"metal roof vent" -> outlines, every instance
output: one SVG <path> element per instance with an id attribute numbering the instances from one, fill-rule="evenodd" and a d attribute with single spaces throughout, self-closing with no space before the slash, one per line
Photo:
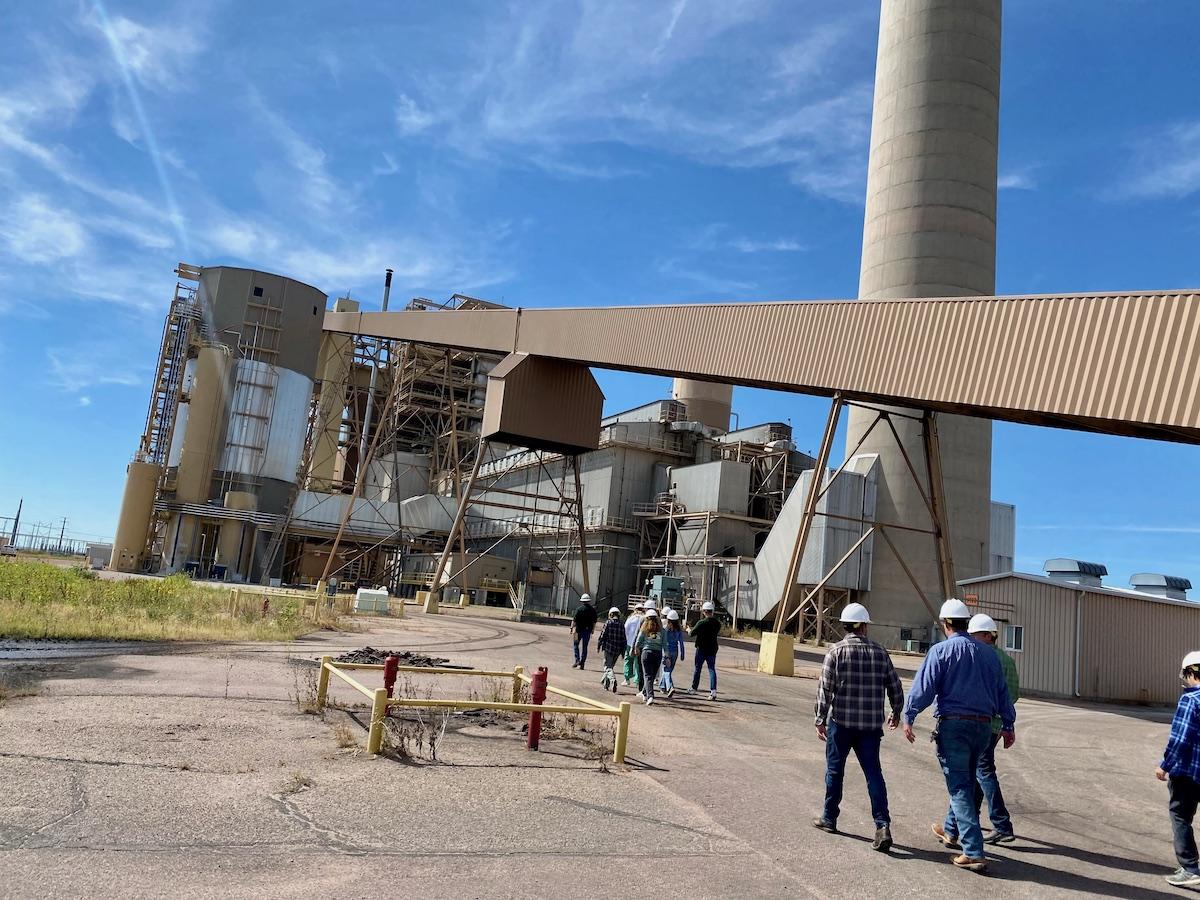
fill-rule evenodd
<path id="1" fill-rule="evenodd" d="M 1192 588 L 1192 582 L 1186 578 L 1155 573 L 1140 573 L 1132 576 L 1129 583 L 1136 591 L 1175 600 L 1187 600 L 1186 591 Z"/>
<path id="2" fill-rule="evenodd" d="M 1091 587 L 1101 587 L 1101 577 L 1108 575 L 1108 570 L 1103 564 L 1065 558 L 1056 558 L 1045 561 L 1044 570 L 1049 578 Z"/>

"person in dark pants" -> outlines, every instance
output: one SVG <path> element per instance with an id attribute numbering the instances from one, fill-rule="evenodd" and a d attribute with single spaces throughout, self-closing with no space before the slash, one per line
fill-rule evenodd
<path id="1" fill-rule="evenodd" d="M 816 698 L 814 722 L 819 739 L 826 743 L 826 792 L 823 814 L 812 823 L 820 830 L 836 834 L 846 765 L 853 750 L 865 775 L 875 828 L 872 848 L 886 853 L 893 844 L 886 786 L 880 763 L 880 747 L 883 736 L 883 701 L 886 694 L 891 710 L 888 726 L 893 732 L 898 726 L 904 698 L 900 681 L 890 657 L 883 647 L 865 636 L 870 619 L 867 609 L 859 603 L 850 603 L 839 617 L 847 632 L 845 638 L 830 648 L 824 659 Z"/>
<path id="2" fill-rule="evenodd" d="M 978 873 L 988 868 L 976 800 L 978 766 L 991 741 L 993 716 L 1001 716 L 1001 737 L 1006 750 L 1015 743 L 1015 713 L 998 658 L 990 647 L 973 639 L 966 633 L 971 613 L 962 601 L 950 598 L 943 603 L 939 614 L 946 640 L 935 644 L 928 652 L 912 684 L 903 713 L 905 738 L 911 743 L 916 740 L 912 725 L 920 712 L 934 703 L 937 725 L 933 734 L 938 760 L 944 775 L 962 852 L 953 858 L 953 865 Z M 933 824 L 933 833 L 945 844 L 944 825 Z"/>
<path id="3" fill-rule="evenodd" d="M 574 614 L 572 623 L 573 648 L 575 661 L 572 668 L 584 669 L 587 657 L 588 648 L 598 615 L 591 598 L 589 594 L 585 593 L 581 597 L 581 604 Z"/>
<path id="4" fill-rule="evenodd" d="M 662 661 L 666 645 L 666 638 L 656 609 L 648 608 L 640 630 L 634 644 L 634 652 L 640 662 L 642 694 L 647 707 L 653 705 L 654 699 L 655 684 Z"/>
<path id="5" fill-rule="evenodd" d="M 628 647 L 624 625 L 620 618 L 621 612 L 616 606 L 609 609 L 608 617 L 598 641 L 598 649 L 604 653 L 604 672 L 601 683 L 604 689 L 617 693 L 617 678 L 614 668 L 618 659 L 622 659 L 625 655 Z"/>
<path id="6" fill-rule="evenodd" d="M 707 663 L 709 668 L 710 700 L 715 700 L 717 693 L 717 676 L 715 666 L 716 656 L 719 646 L 720 622 L 715 615 L 714 603 L 707 601 L 701 607 L 703 617 L 692 626 L 689 632 L 694 640 L 694 672 L 689 694 L 694 694 L 698 688 L 703 666 Z"/>
<path id="7" fill-rule="evenodd" d="M 1180 676 L 1184 688 L 1177 705 L 1163 757 L 1155 773 L 1157 778 L 1168 783 L 1169 795 L 1168 812 L 1172 827 L 1175 853 L 1179 867 L 1176 872 L 1166 877 L 1166 881 L 1173 886 L 1193 888 L 1200 887 L 1200 862 L 1192 823 L 1200 800 L 1200 651 L 1194 651 L 1184 656 Z"/>
<path id="8" fill-rule="evenodd" d="M 1015 840 L 1014 827 L 1002 793 L 996 766 L 995 753 L 1001 734 L 1001 722 L 998 716 L 993 718 L 991 742 L 979 760 L 976 781 L 976 810 L 980 812 L 985 798 L 992 829 L 984 838 L 985 843 L 1009 843 Z M 985 614 L 975 614 L 968 624 L 968 634 L 974 639 L 991 646 L 1000 661 L 1010 698 L 1014 705 L 1019 700 L 1019 679 L 1014 660 L 996 645 L 998 627 L 993 619 Z M 957 823 L 951 807 L 944 821 L 941 839 L 946 846 L 953 847 L 957 844 Z"/>

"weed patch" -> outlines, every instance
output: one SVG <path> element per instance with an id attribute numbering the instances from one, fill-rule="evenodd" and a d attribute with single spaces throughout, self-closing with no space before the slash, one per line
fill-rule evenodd
<path id="1" fill-rule="evenodd" d="M 182 575 L 151 579 L 103 580 L 84 568 L 64 568 L 39 562 L 0 561 L 0 635 L 15 638 L 167 640 L 291 640 L 315 627 L 299 617 L 295 600 L 280 604 L 266 617 L 252 611 L 234 614 L 227 611 L 229 591 L 197 584 Z"/>

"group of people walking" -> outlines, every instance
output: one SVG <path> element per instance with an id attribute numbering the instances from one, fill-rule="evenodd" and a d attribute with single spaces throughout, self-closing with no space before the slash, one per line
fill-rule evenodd
<path id="1" fill-rule="evenodd" d="M 943 822 L 932 824 L 932 832 L 943 845 L 961 852 L 952 859 L 956 866 L 978 872 L 988 867 L 983 844 L 1012 842 L 1015 836 L 996 772 L 995 749 L 1002 741 L 1005 750 L 1015 744 L 1015 704 L 1019 687 L 1014 663 L 995 643 L 997 625 L 988 615 L 974 615 L 960 600 L 950 599 L 943 604 L 938 617 L 946 639 L 932 646 L 917 673 L 907 699 L 888 652 L 866 636 L 871 620 L 865 606 L 851 602 L 840 615 L 847 637 L 830 648 L 824 659 L 815 706 L 817 736 L 826 743 L 826 793 L 823 813 L 813 823 L 818 829 L 836 834 L 846 764 L 852 750 L 865 774 L 875 827 L 873 848 L 885 852 L 892 847 L 891 820 L 879 753 L 885 721 L 883 703 L 885 696 L 890 710 L 885 722 L 891 731 L 901 727 L 908 742 L 915 742 L 913 725 L 918 715 L 932 704 L 937 723 L 931 738 L 946 784 L 950 802 Z M 985 837 L 979 821 L 985 799 L 992 828 Z"/>
<path id="2" fill-rule="evenodd" d="M 604 655 L 604 670 L 601 683 L 605 690 L 618 693 L 617 665 L 623 663 L 623 685 L 636 686 L 646 705 L 653 705 L 657 688 L 669 699 L 675 694 L 674 672 L 677 664 L 686 658 L 686 637 L 693 639 L 694 672 L 688 694 L 694 694 L 698 690 L 703 667 L 707 664 L 709 671 L 709 700 L 715 700 L 717 693 L 716 657 L 721 626 L 712 602 L 702 603 L 701 618 L 689 629 L 685 630 L 678 611 L 670 608 L 659 610 L 654 600 L 638 601 L 623 622 L 619 608 L 611 607 L 596 645 Z M 585 669 L 589 643 L 599 617 L 591 597 L 585 593 L 572 621 L 574 668 Z"/>

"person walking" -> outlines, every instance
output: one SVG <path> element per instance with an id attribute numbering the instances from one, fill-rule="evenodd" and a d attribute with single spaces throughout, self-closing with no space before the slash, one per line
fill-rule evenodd
<path id="1" fill-rule="evenodd" d="M 1187 653 L 1182 662 L 1180 676 L 1184 689 L 1178 701 L 1164 753 L 1155 773 L 1157 778 L 1168 783 L 1168 811 L 1173 833 L 1174 849 L 1179 868 L 1165 880 L 1173 886 L 1195 888 L 1200 886 L 1200 861 L 1192 823 L 1200 800 L 1200 650 Z"/>
<path id="2" fill-rule="evenodd" d="M 661 686 L 667 699 L 672 697 L 675 691 L 673 680 L 673 672 L 676 662 L 685 660 L 685 636 L 680 626 L 678 612 L 670 608 L 666 613 L 665 640 L 666 645 L 664 651 Z"/>
<path id="3" fill-rule="evenodd" d="M 598 641 L 598 649 L 604 653 L 604 671 L 601 684 L 605 689 L 617 693 L 617 678 L 614 669 L 617 660 L 624 657 L 628 648 L 624 625 L 620 619 L 620 610 L 616 607 L 611 607 Z"/>
<path id="4" fill-rule="evenodd" d="M 814 722 L 819 739 L 826 744 L 826 791 L 823 813 L 812 823 L 817 829 L 836 834 L 846 764 L 853 751 L 865 776 L 875 829 L 872 847 L 886 853 L 893 844 L 886 786 L 880 762 L 880 748 L 883 734 L 885 694 L 891 710 L 887 727 L 893 731 L 898 727 L 904 699 L 901 683 L 889 654 L 882 646 L 867 637 L 867 629 L 871 622 L 868 610 L 860 603 L 849 603 L 839 617 L 846 631 L 845 638 L 831 647 L 825 654 L 816 698 Z"/>
<path id="5" fill-rule="evenodd" d="M 709 670 L 710 700 L 716 700 L 717 690 L 716 657 L 719 646 L 720 622 L 715 615 L 715 607 L 711 601 L 705 601 L 701 606 L 702 616 L 692 627 L 689 632 L 694 641 L 694 672 L 691 686 L 687 693 L 693 694 L 697 691 L 703 666 L 707 663 Z"/>
<path id="6" fill-rule="evenodd" d="M 946 638 L 930 648 L 916 675 L 903 710 L 904 734 L 909 743 L 916 742 L 912 725 L 919 714 L 933 703 L 937 724 L 932 736 L 945 780 L 962 853 L 953 858 L 954 865 L 973 871 L 985 871 L 987 864 L 975 798 L 978 765 L 990 742 L 993 716 L 1001 718 L 1001 737 L 1006 750 L 1015 743 L 1015 713 L 997 656 L 986 644 L 973 640 L 967 632 L 971 612 L 961 600 L 946 599 L 938 615 Z M 945 825 L 932 825 L 933 833 L 945 844 Z"/>
<path id="7" fill-rule="evenodd" d="M 641 688 L 640 679 L 640 667 L 633 651 L 633 647 L 644 618 L 645 608 L 643 602 L 638 602 L 625 621 L 624 626 L 627 642 L 627 648 L 623 672 L 625 686 L 631 686 L 631 679 L 637 678 L 639 692 Z"/>
<path id="8" fill-rule="evenodd" d="M 992 735 L 989 746 L 981 758 L 977 772 L 976 808 L 981 811 L 983 800 L 987 802 L 991 831 L 984 836 L 984 842 L 992 844 L 1009 843 L 1015 840 L 1014 828 L 1002 792 L 996 767 L 995 752 L 1001 738 L 1002 721 L 998 715 L 992 720 Z M 970 636 L 992 647 L 1000 662 L 1011 702 L 1015 705 L 1019 698 L 1019 677 L 1014 660 L 998 646 L 998 626 L 992 618 L 985 614 L 977 614 L 969 621 L 968 632 Z"/>
<path id="9" fill-rule="evenodd" d="M 572 622 L 573 648 L 575 660 L 572 667 L 584 670 L 587 657 L 588 648 L 598 617 L 597 611 L 589 594 L 585 593 L 581 597 L 581 604 L 574 614 Z"/>
<path id="10" fill-rule="evenodd" d="M 646 615 L 634 645 L 634 651 L 640 663 L 642 694 L 648 707 L 654 704 L 655 683 L 663 658 L 666 643 L 665 634 L 662 628 L 657 611 L 652 608 L 646 610 Z"/>

